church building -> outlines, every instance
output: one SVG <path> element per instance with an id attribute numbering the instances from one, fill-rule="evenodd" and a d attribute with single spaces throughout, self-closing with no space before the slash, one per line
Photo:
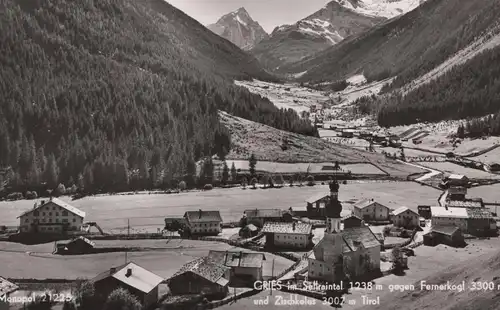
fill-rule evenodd
<path id="1" fill-rule="evenodd" d="M 380 243 L 374 234 L 368 226 L 349 227 L 341 230 L 341 216 L 342 206 L 338 198 L 339 183 L 336 180 L 330 183 L 330 193 L 331 199 L 325 208 L 326 218 L 326 228 L 324 238 L 314 247 L 313 252 L 308 261 L 308 278 L 312 280 L 335 282 L 345 275 L 352 279 L 359 279 L 369 275 L 380 271 Z"/>

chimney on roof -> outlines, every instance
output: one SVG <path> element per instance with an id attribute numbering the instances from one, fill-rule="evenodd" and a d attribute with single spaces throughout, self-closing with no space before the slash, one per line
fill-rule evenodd
<path id="1" fill-rule="evenodd" d="M 296 229 L 296 222 L 293 222 L 292 225 L 293 231 L 297 230 Z"/>
<path id="2" fill-rule="evenodd" d="M 200 220 L 202 216 L 202 211 L 203 210 L 199 209 L 199 216 Z"/>
<path id="3" fill-rule="evenodd" d="M 41 200 L 41 204 L 42 206 L 45 202 L 45 200 Z"/>
<path id="4" fill-rule="evenodd" d="M 126 274 L 125 275 L 126 277 L 130 277 L 132 274 L 132 269 L 130 268 L 128 268 Z"/>
<path id="5" fill-rule="evenodd" d="M 110 275 L 114 274 L 116 272 L 116 268 L 115 267 L 111 267 L 110 270 Z"/>

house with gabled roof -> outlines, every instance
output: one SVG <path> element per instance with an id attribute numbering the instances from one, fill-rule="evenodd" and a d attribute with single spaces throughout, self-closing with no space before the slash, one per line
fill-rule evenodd
<path id="1" fill-rule="evenodd" d="M 311 218 L 320 217 L 324 217 L 325 215 L 325 205 L 329 202 L 330 196 L 328 192 L 322 192 L 324 193 L 319 193 L 310 197 L 305 201 L 306 203 L 307 215 Z"/>
<path id="2" fill-rule="evenodd" d="M 18 217 L 20 220 L 20 232 L 45 233 L 59 233 L 71 231 L 80 231 L 86 214 L 82 211 L 58 198 L 52 197 L 46 200 L 43 199 L 34 204 L 33 208 L 24 212 Z"/>
<path id="3" fill-rule="evenodd" d="M 386 206 L 381 204 L 377 202 L 373 199 L 361 199 L 356 202 L 353 206 L 353 213 L 357 216 L 362 219 L 366 222 L 384 222 L 390 220 L 390 214 L 392 210 Z"/>
<path id="4" fill-rule="evenodd" d="M 461 231 L 458 227 L 450 226 L 433 226 L 429 232 L 423 236 L 424 245 L 431 246 L 435 246 L 439 244 L 443 244 L 454 247 L 459 247 L 465 245 L 464 237 Z"/>
<path id="5" fill-rule="evenodd" d="M 391 212 L 391 218 L 393 225 L 397 227 L 401 227 L 409 229 L 415 228 L 420 226 L 419 223 L 419 219 L 420 217 L 418 213 L 412 210 L 405 206 L 403 206 Z"/>
<path id="6" fill-rule="evenodd" d="M 92 253 L 95 246 L 94 242 L 82 236 L 81 236 L 66 242 L 57 243 L 57 254 L 68 255 L 81 254 L 85 254 Z"/>
<path id="7" fill-rule="evenodd" d="M 170 291 L 174 295 L 186 295 L 201 294 L 208 296 L 222 298 L 227 295 L 231 268 L 208 257 L 200 257 L 186 264 L 170 278 L 167 281 Z"/>
<path id="8" fill-rule="evenodd" d="M 158 300 L 158 287 L 164 280 L 163 278 L 140 266 L 133 262 L 129 262 L 117 267 L 113 267 L 101 273 L 89 281 L 94 285 L 96 293 L 105 299 L 113 290 L 120 288 L 126 289 L 128 291 L 138 299 L 144 308 L 147 308 L 155 304 Z"/>
<path id="9" fill-rule="evenodd" d="M 280 222 L 266 222 L 261 232 L 265 234 L 266 242 L 266 247 L 274 248 L 293 249 L 306 249 L 312 245 L 312 224 L 304 223 L 298 223 L 294 222 L 290 223 Z"/>
<path id="10" fill-rule="evenodd" d="M 184 217 L 186 226 L 190 229 L 191 234 L 196 235 L 219 235 L 222 231 L 222 218 L 219 211 L 204 211 L 200 209 L 199 211 L 189 211 L 185 212 Z"/>
<path id="11" fill-rule="evenodd" d="M 225 266 L 231 268 L 229 279 L 230 283 L 245 283 L 253 285 L 254 281 L 261 281 L 263 278 L 263 263 L 266 259 L 264 253 L 236 251 L 222 251 L 210 250 L 208 256 L 209 259 Z"/>
<path id="12" fill-rule="evenodd" d="M 259 227 L 263 227 L 265 222 L 279 222 L 287 220 L 290 221 L 292 216 L 286 211 L 281 209 L 255 209 L 249 209 L 244 211 L 244 215 L 248 224 L 253 224 Z M 287 219 L 285 215 L 290 215 Z"/>

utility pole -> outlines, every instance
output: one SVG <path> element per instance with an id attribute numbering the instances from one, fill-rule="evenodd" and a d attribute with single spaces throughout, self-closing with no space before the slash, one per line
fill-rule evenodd
<path id="1" fill-rule="evenodd" d="M 131 220 L 127 219 L 128 222 L 127 227 L 127 236 L 130 236 L 130 221 Z"/>
<path id="2" fill-rule="evenodd" d="M 273 282 L 274 280 L 274 270 L 275 258 L 273 258 L 272 265 L 272 276 L 271 278 Z M 270 295 L 272 295 L 272 292 L 273 286 L 271 283 L 270 290 Z"/>

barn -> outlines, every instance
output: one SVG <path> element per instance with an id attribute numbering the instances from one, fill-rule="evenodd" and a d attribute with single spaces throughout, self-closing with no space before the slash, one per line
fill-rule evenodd
<path id="1" fill-rule="evenodd" d="M 230 273 L 231 269 L 206 257 L 201 257 L 186 264 L 167 281 L 170 291 L 174 295 L 183 295 L 202 294 L 208 298 L 221 299 L 227 296 Z"/>

